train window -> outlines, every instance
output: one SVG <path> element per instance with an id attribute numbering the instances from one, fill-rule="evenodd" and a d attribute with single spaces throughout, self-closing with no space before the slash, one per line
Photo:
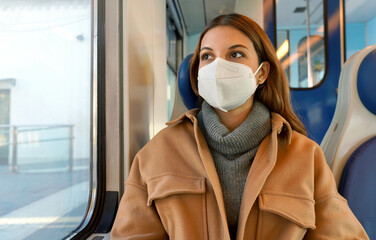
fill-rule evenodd
<path id="1" fill-rule="evenodd" d="M 278 0 L 276 3 L 276 16 L 277 30 L 276 34 L 277 50 L 277 55 L 286 73 L 291 88 L 311 88 L 317 85 L 323 80 L 325 72 L 325 58 L 324 23 L 323 4 L 322 0 L 299 1 L 291 0 Z"/>
<path id="2" fill-rule="evenodd" d="M 345 18 L 345 34 L 346 56 L 347 59 L 351 57 L 355 53 L 360 50 L 366 47 L 371 45 L 376 44 L 376 5 L 374 0 L 364 0 L 360 1 L 354 0 L 344 0 Z"/>
<path id="3" fill-rule="evenodd" d="M 167 44 L 166 48 L 167 54 L 167 102 L 168 114 L 167 119 L 170 119 L 174 105 L 175 95 L 176 80 L 177 76 L 178 68 L 182 59 L 182 38 L 180 33 L 178 30 L 179 23 L 174 16 L 176 13 L 173 3 L 167 4 L 166 13 L 166 35 Z"/>
<path id="4" fill-rule="evenodd" d="M 79 227 L 87 212 L 91 195 L 90 183 L 92 158 L 92 143 L 91 139 L 92 123 L 92 41 L 92 16 L 93 2 L 88 0 L 42 1 L 20 1 L 6 0 L 0 2 L 0 155 L 0 239 L 63 239 Z"/>

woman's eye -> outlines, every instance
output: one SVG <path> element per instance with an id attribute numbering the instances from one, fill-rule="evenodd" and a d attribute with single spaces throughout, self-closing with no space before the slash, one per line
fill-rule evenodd
<path id="1" fill-rule="evenodd" d="M 201 60 L 208 60 L 212 58 L 213 57 L 209 54 L 205 54 L 205 53 L 201 55 Z"/>
<path id="2" fill-rule="evenodd" d="M 231 54 L 231 58 L 237 58 L 244 57 L 244 54 L 240 52 L 234 52 L 232 53 Z"/>

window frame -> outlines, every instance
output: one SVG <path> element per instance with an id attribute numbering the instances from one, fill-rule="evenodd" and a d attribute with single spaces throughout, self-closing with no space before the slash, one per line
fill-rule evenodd
<path id="1" fill-rule="evenodd" d="M 184 37 L 182 30 L 182 25 L 181 18 L 179 18 L 179 13 L 174 1 L 168 0 L 166 2 L 166 46 L 166 68 L 167 78 L 166 87 L 171 86 L 170 82 L 174 81 L 172 87 L 167 89 L 168 92 L 173 92 L 170 96 L 174 96 L 170 99 L 169 98 L 169 93 L 167 93 L 167 119 L 171 119 L 173 115 L 174 110 L 177 91 L 178 79 L 178 74 L 180 65 L 183 59 L 184 45 L 183 41 Z M 170 42 L 169 33 L 170 31 L 174 34 L 176 42 L 174 52 L 175 50 L 175 59 L 170 59 Z M 171 72 L 175 77 L 173 80 L 169 78 Z"/>
<path id="2" fill-rule="evenodd" d="M 66 239 L 76 240 L 88 238 L 95 230 L 100 220 L 104 207 L 104 203 L 106 192 L 106 144 L 105 139 L 106 133 L 105 106 L 106 102 L 105 95 L 105 11 L 105 0 L 92 0 L 91 3 L 91 60 L 91 126 L 91 137 L 90 188 L 89 201 L 88 201 L 86 213 L 81 223 L 70 235 L 66 236 Z"/>
<path id="3" fill-rule="evenodd" d="M 343 65 L 349 58 L 347 52 L 347 42 L 348 44 L 347 37 L 346 33 L 347 31 L 347 25 L 346 18 L 347 20 L 346 9 L 346 1 L 344 0 L 339 0 L 341 12 L 340 19 L 341 37 L 341 64 Z M 365 30 L 366 32 L 368 28 L 366 26 Z M 365 47 L 367 47 L 366 45 L 365 43 Z M 367 35 L 367 33 L 364 34 Z"/>
<path id="4" fill-rule="evenodd" d="M 175 27 L 174 31 L 176 38 L 176 42 L 175 65 L 177 66 L 173 66 L 174 63 L 170 60 L 168 54 L 167 57 L 167 63 L 168 65 L 175 73 L 177 75 L 179 68 L 181 62 L 183 57 L 183 37 L 178 28 L 179 28 L 179 24 L 176 19 L 172 16 L 174 11 L 173 8 L 175 7 L 174 4 L 170 3 L 171 2 L 166 2 L 166 32 L 168 31 L 167 26 L 167 21 Z M 169 40 L 168 38 L 166 40 L 169 44 Z M 173 6 L 169 5 L 172 4 Z M 171 11 L 170 12 L 170 13 L 167 12 Z"/>
<path id="5" fill-rule="evenodd" d="M 346 5 L 345 0 L 340 0 L 340 6 L 342 10 L 341 16 L 342 18 L 340 22 L 341 26 L 340 25 L 342 34 L 341 35 L 342 45 L 341 52 L 343 57 L 341 60 L 341 64 L 343 65 L 347 59 L 347 55 L 346 51 L 347 47 L 346 38 Z"/>

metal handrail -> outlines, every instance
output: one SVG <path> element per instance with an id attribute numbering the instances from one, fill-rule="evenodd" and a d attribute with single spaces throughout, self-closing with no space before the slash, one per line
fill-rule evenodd
<path id="1" fill-rule="evenodd" d="M 75 138 L 73 135 L 73 129 L 74 125 L 65 124 L 57 125 L 10 125 L 0 124 L 0 129 L 3 128 L 13 129 L 8 131 L 12 133 L 12 141 L 1 146 L 12 146 L 12 156 L 10 168 L 12 172 L 18 172 L 18 161 L 17 152 L 19 144 L 24 144 L 44 142 L 58 141 L 65 140 L 69 140 L 69 171 L 73 171 L 73 139 Z M 60 138 L 44 139 L 36 141 L 18 142 L 18 134 L 21 132 L 48 130 L 49 129 L 64 128 L 62 127 L 69 128 L 69 137 L 64 138 Z M 32 129 L 25 129 L 21 130 L 18 128 L 24 128 L 27 127 L 32 127 Z"/>
<path id="2" fill-rule="evenodd" d="M 71 124 L 67 124 L 53 125 L 10 125 L 0 124 L 0 128 L 11 128 L 15 127 L 20 128 L 20 127 L 25 128 L 34 127 L 34 128 L 22 130 L 18 132 L 34 131 L 37 130 L 41 131 L 42 130 L 48 130 L 54 128 L 61 128 L 73 126 Z"/>
<path id="3" fill-rule="evenodd" d="M 35 143 L 48 142 L 59 141 L 71 139 L 75 139 L 75 137 L 68 137 L 64 138 L 55 138 L 47 139 L 43 139 L 28 141 L 16 142 L 16 144 L 28 144 Z M 7 146 L 12 145 L 14 144 L 13 140 L 12 142 L 9 142 L 5 144 L 0 145 L 2 146 Z"/>

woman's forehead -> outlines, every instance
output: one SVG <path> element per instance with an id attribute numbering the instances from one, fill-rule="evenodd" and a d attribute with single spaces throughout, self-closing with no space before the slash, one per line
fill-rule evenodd
<path id="1" fill-rule="evenodd" d="M 239 30 L 233 27 L 229 26 L 218 26 L 211 29 L 206 32 L 202 39 L 200 48 L 204 47 L 208 47 L 213 48 L 217 46 L 218 47 L 224 47 L 228 46 L 229 47 L 238 44 L 244 45 L 248 47 L 252 47 L 253 49 L 253 44 L 249 37 Z"/>

